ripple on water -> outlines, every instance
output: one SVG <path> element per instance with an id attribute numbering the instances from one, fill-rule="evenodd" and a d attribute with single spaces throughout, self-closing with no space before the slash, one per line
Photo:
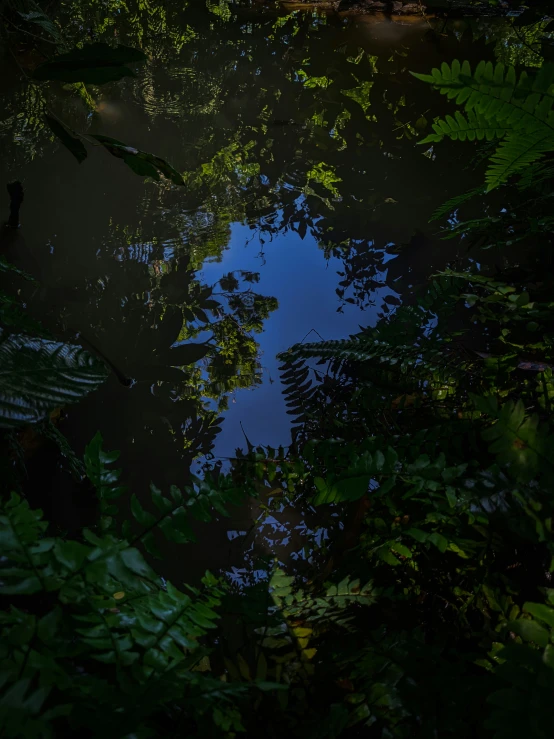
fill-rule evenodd
<path id="1" fill-rule="evenodd" d="M 150 65 L 133 83 L 133 96 L 138 105 L 152 118 L 160 117 L 173 118 L 194 115 L 213 114 L 218 108 L 223 90 L 221 84 L 209 76 L 187 67 L 175 67 L 168 69 L 158 70 Z"/>

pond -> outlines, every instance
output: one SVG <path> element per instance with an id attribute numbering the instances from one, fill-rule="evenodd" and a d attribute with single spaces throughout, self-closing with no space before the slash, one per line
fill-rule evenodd
<path id="1" fill-rule="evenodd" d="M 455 241 L 444 241 L 429 216 L 447 199 L 482 183 L 482 162 L 471 160 L 471 147 L 419 145 L 435 117 L 444 113 L 447 102 L 412 75 L 456 58 L 474 61 L 493 56 L 486 42 L 499 37 L 503 21 L 446 23 L 423 17 L 352 16 L 301 11 L 231 10 L 225 2 L 186 10 L 179 4 L 151 2 L 137 7 L 91 3 L 88 12 L 69 2 L 60 6 L 67 41 L 115 41 L 143 48 L 149 57 L 133 77 L 80 92 L 55 83 L 39 89 L 24 77 L 41 59 L 23 47 L 14 59 L 3 59 L 0 180 L 22 180 L 25 190 L 21 229 L 5 238 L 4 253 L 39 280 L 39 285 L 20 287 L 32 314 L 61 339 L 78 340 L 102 354 L 131 384 L 121 382 L 113 372 L 106 384 L 77 407 L 68 408 L 61 428 L 78 454 L 100 428 L 108 449 L 120 448 L 126 483 L 141 497 L 152 479 L 160 488 L 181 484 L 206 461 L 224 465 L 245 445 L 289 445 L 291 421 L 282 392 L 277 354 L 308 337 L 341 338 L 375 322 L 413 294 L 436 269 L 470 257 Z M 170 564 L 190 580 L 207 568 L 228 570 L 238 582 L 246 575 L 244 551 L 287 554 L 300 561 L 309 556 L 312 539 L 326 535 L 310 522 L 310 512 L 289 511 L 264 519 L 254 549 L 249 532 L 259 507 L 213 523 L 190 561 Z M 45 98 L 50 111 L 82 133 L 105 135 L 164 158 L 183 175 L 185 186 L 141 177 L 97 143 L 81 165 L 56 142 L 42 115 Z M 80 525 L 88 504 L 79 499 L 60 465 L 49 473 L 38 471 L 42 493 L 62 529 Z"/>

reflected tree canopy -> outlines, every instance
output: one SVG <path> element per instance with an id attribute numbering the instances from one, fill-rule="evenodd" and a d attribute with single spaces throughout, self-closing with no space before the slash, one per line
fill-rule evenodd
<path id="1" fill-rule="evenodd" d="M 9 176 L 58 147 L 43 114 L 46 109 L 84 136 L 107 135 L 165 158 L 183 177 L 184 186 L 150 180 L 140 191 L 134 174 L 96 145 L 80 168 L 73 162 L 72 178 L 88 178 L 87 167 L 94 167 L 94 176 L 106 183 L 108 201 L 112 172 L 131 195 L 123 212 L 112 212 L 107 203 L 96 206 L 86 264 L 71 286 L 59 284 L 58 291 L 82 298 L 61 308 L 50 279 L 42 310 L 53 328 L 81 333 L 137 383 L 132 392 L 168 425 L 178 444 L 194 455 L 208 451 L 218 427 L 218 413 L 227 407 L 229 392 L 258 384 L 263 373 L 256 337 L 277 305 L 276 299 L 256 293 L 256 274 L 233 271 L 214 285 L 203 279 L 202 266 L 222 260 L 229 246 L 232 224 L 246 224 L 251 231 L 251 248 L 259 249 L 261 262 L 275 235 L 290 232 L 317 240 L 322 258 L 337 257 L 343 262 L 336 291 L 337 310 L 350 303 L 361 308 L 375 305 L 375 291 L 404 270 L 403 245 L 427 238 L 413 230 L 431 204 L 443 200 L 444 184 L 432 177 L 434 147 L 416 147 L 441 112 L 441 101 L 411 77 L 405 61 L 413 44 L 426 45 L 425 71 L 437 59 L 455 55 L 456 36 L 473 34 L 475 59 L 491 43 L 500 59 L 534 66 L 544 40 L 545 22 L 520 27 L 511 22 L 442 21 L 389 24 L 387 43 L 372 35 L 370 18 L 354 27 L 344 16 L 306 11 L 256 13 L 223 0 L 205 3 L 107 2 L 63 2 L 45 39 L 62 50 L 84 42 L 122 44 L 141 49 L 147 57 L 134 76 L 100 86 L 52 82 L 38 85 L 26 79 L 51 51 L 46 42 L 37 48 L 20 42 L 13 57 L 13 75 L 4 81 L 6 103 L 0 122 Z M 106 318 L 115 315 L 126 335 L 125 350 Z M 385 314 L 399 301 L 393 294 L 378 306 Z M 413 282 L 426 277 L 431 267 L 416 267 Z M 60 166 L 69 167 L 69 152 L 57 151 Z M 405 280 L 393 283 L 397 296 L 408 286 Z M 115 260 L 119 266 L 108 275 L 106 266 Z M 186 354 L 190 340 L 201 346 Z M 102 258 L 94 259 L 92 242 Z M 84 212 L 86 203 L 72 204 Z M 418 191 L 419 177 L 427 184 Z"/>

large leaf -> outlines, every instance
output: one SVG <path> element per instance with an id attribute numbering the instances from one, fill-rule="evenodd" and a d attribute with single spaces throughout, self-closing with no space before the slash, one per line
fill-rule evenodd
<path id="1" fill-rule="evenodd" d="M 58 80 L 68 83 L 80 82 L 99 85 L 136 74 L 126 64 L 146 61 L 146 55 L 140 50 L 124 46 L 112 47 L 104 43 L 94 43 L 80 48 L 74 48 L 69 52 L 58 56 L 36 68 L 33 74 L 34 79 L 42 81 L 53 80 Z"/>
<path id="2" fill-rule="evenodd" d="M 209 353 L 212 348 L 211 344 L 203 343 L 194 343 L 186 343 L 159 353 L 158 357 L 160 361 L 165 362 L 171 366 L 177 367 L 194 364 L 199 361 Z"/>
<path id="3" fill-rule="evenodd" d="M 535 643 L 539 646 L 544 647 L 549 643 L 549 632 L 543 627 L 535 621 L 522 618 L 514 621 L 508 622 L 508 628 L 523 639 L 525 641 L 530 641 Z"/>
<path id="4" fill-rule="evenodd" d="M 538 414 L 527 416 L 525 407 L 521 399 L 516 402 L 510 400 L 500 408 L 494 396 L 479 397 L 471 395 L 477 408 L 496 420 L 494 424 L 482 432 L 483 439 L 490 442 L 489 451 L 495 454 L 499 463 L 508 465 L 512 474 L 519 480 L 529 480 L 539 470 L 543 473 L 552 468 L 550 461 L 554 443 L 554 438 L 548 432 L 548 425 L 540 423 Z"/>
<path id="5" fill-rule="evenodd" d="M 36 282 L 35 278 L 30 275 L 4 259 L 4 257 L 0 256 L 0 272 L 11 272 L 16 274 L 31 282 Z"/>
<path id="6" fill-rule="evenodd" d="M 0 335 L 0 429 L 40 421 L 57 407 L 75 402 L 99 386 L 109 374 L 103 363 L 78 346 L 20 335 Z"/>
<path id="7" fill-rule="evenodd" d="M 39 6 L 33 3 L 32 5 L 37 9 L 27 12 L 17 11 L 22 18 L 28 22 L 39 26 L 57 42 L 61 42 L 62 38 L 59 29 L 51 19 L 45 13 L 40 10 Z"/>
<path id="8" fill-rule="evenodd" d="M 112 155 L 122 159 L 134 172 L 142 176 L 149 176 L 156 180 L 160 180 L 160 173 L 173 182 L 178 185 L 184 185 L 183 176 L 162 158 L 127 145 L 119 140 L 109 137 L 101 135 L 90 135 L 96 140 L 104 146 Z"/>
<path id="9" fill-rule="evenodd" d="M 46 114 L 45 117 L 47 124 L 55 135 L 62 143 L 73 155 L 80 164 L 87 156 L 87 152 L 85 147 L 81 140 L 74 135 L 67 129 L 56 119 Z"/>

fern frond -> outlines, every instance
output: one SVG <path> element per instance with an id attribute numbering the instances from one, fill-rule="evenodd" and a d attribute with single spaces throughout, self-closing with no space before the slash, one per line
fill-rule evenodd
<path id="1" fill-rule="evenodd" d="M 361 335 L 344 340 L 334 340 L 294 345 L 283 356 L 290 360 L 295 359 L 307 359 L 315 357 L 325 359 L 344 360 L 362 362 L 376 360 L 391 367 L 396 365 L 401 372 L 413 372 L 417 364 L 423 362 L 421 347 L 406 345 L 393 346 L 388 342 Z M 425 372 L 439 370 L 439 364 L 425 362 Z"/>
<path id="2" fill-rule="evenodd" d="M 472 198 L 477 195 L 484 194 L 486 189 L 482 187 L 478 187 L 451 198 L 436 209 L 430 219 L 430 222 L 442 219 L 450 214 Z"/>
<path id="3" fill-rule="evenodd" d="M 281 375 L 281 380 L 284 386 L 283 393 L 286 399 L 287 413 L 295 417 L 295 425 L 304 424 L 321 415 L 321 399 L 319 395 L 319 384 L 314 385 L 310 377 L 310 369 L 301 361 L 292 360 L 288 356 L 279 368 Z"/>
<path id="4" fill-rule="evenodd" d="M 410 344 L 392 344 L 388 337 L 375 338 L 375 333 L 368 335 L 361 334 L 342 341 L 335 340 L 331 341 L 296 345 L 290 348 L 285 356 L 291 360 L 306 359 L 318 357 L 324 360 L 333 360 L 339 377 L 346 377 L 350 374 L 340 365 L 345 362 L 358 368 L 355 372 L 356 376 L 372 380 L 374 368 L 382 371 L 375 376 L 376 386 L 388 389 L 387 393 L 396 386 L 397 393 L 393 397 L 420 393 L 430 400 L 435 390 L 441 397 L 448 394 L 448 388 L 458 386 L 462 382 L 473 387 L 475 382 L 479 383 L 479 378 L 473 371 L 473 362 L 452 349 L 451 344 L 423 337 Z M 319 414 L 315 418 L 321 418 L 326 402 L 323 392 L 319 401 Z M 351 409 L 350 418 L 354 417 Z M 398 379 L 403 380 L 399 385 Z"/>
<path id="5" fill-rule="evenodd" d="M 86 475 L 94 487 L 99 501 L 101 514 L 100 523 L 101 530 L 106 532 L 111 529 L 114 523 L 113 516 L 117 516 L 118 510 L 117 501 L 127 489 L 118 482 L 121 475 L 121 470 L 107 467 L 118 460 L 120 455 L 119 451 L 107 452 L 102 448 L 103 440 L 102 435 L 98 432 L 85 448 L 84 463 Z"/>
<path id="6" fill-rule="evenodd" d="M 446 136 L 454 140 L 466 141 L 485 140 L 489 141 L 503 137 L 512 129 L 507 125 L 502 125 L 493 121 L 473 110 L 469 110 L 465 116 L 457 110 L 454 117 L 447 115 L 444 120 L 439 120 L 431 125 L 436 133 L 428 135 L 421 143 L 439 142 Z"/>
<path id="7" fill-rule="evenodd" d="M 541 129 L 534 132 L 529 132 L 525 137 L 515 134 L 511 134 L 502 141 L 491 159 L 491 163 L 486 173 L 486 180 L 489 191 L 508 180 L 510 176 L 519 173 L 542 157 L 546 152 L 554 150 L 554 131 L 545 131 Z"/>
<path id="8" fill-rule="evenodd" d="M 293 587 L 295 577 L 287 576 L 282 570 L 276 569 L 270 580 L 270 590 L 272 601 L 287 619 L 305 619 L 311 622 L 330 622 L 342 626 L 347 625 L 349 618 L 348 614 L 341 615 L 351 604 L 362 605 L 370 605 L 375 602 L 378 591 L 371 581 L 362 586 L 359 580 L 351 580 L 348 576 L 339 583 L 330 585 L 324 593 L 316 595 L 298 587 Z"/>
<path id="9" fill-rule="evenodd" d="M 539 159 L 547 152 L 554 150 L 554 64 L 545 64 L 536 77 L 530 78 L 525 71 L 517 78 L 514 66 L 506 67 L 501 63 L 496 64 L 480 62 L 473 74 L 469 62 L 454 60 L 451 66 L 443 62 L 441 69 L 433 69 L 431 75 L 414 74 L 417 78 L 430 83 L 443 94 L 465 108 L 466 116 L 457 111 L 454 117 L 450 116 L 433 124 L 434 133 L 424 139 L 421 143 L 437 142 L 446 136 L 455 140 L 482 140 L 505 139 L 492 157 L 492 163 L 487 172 L 487 191 L 491 190 Z"/>
<path id="10" fill-rule="evenodd" d="M 454 60 L 451 67 L 444 61 L 440 70 L 434 68 L 431 75 L 412 74 L 417 78 L 430 83 L 442 93 L 460 105 L 464 105 L 466 111 L 473 110 L 491 120 L 510 122 L 529 121 L 529 116 L 545 121 L 554 119 L 551 110 L 554 103 L 554 92 L 552 82 L 554 78 L 554 65 L 546 64 L 534 78 L 529 78 L 526 72 L 522 72 L 518 80 L 514 67 L 499 63 L 494 66 L 491 62 L 480 61 L 473 74 L 469 62 L 465 60 L 461 65 L 458 60 Z"/>
<path id="11" fill-rule="evenodd" d="M 18 268 L 0 256 L 0 272 L 10 272 L 18 275 L 28 281 L 33 282 L 37 282 L 36 279 L 26 272 Z"/>
<path id="12" fill-rule="evenodd" d="M 0 344 L 0 428 L 11 428 L 44 420 L 55 408 L 77 401 L 102 384 L 108 375 L 105 364 L 78 346 L 19 334 L 10 334 L 0 330 L 2 340 Z"/>
<path id="13" fill-rule="evenodd" d="M 356 336 L 342 340 L 332 340 L 293 345 L 285 354 L 279 356 L 289 361 L 316 357 L 324 359 L 344 359 L 360 361 L 369 360 L 383 357 L 384 362 L 395 350 L 400 355 L 407 357 L 406 362 L 411 362 L 414 357 L 414 347 L 403 346 L 391 348 L 389 344 L 378 340 L 372 340 L 364 336 Z"/>
<path id="14" fill-rule="evenodd" d="M 76 479 L 81 480 L 85 475 L 85 467 L 83 463 L 77 456 L 73 450 L 68 440 L 62 432 L 52 423 L 48 418 L 41 428 L 41 433 L 47 438 L 54 442 L 65 459 L 69 469 Z"/>
<path id="15" fill-rule="evenodd" d="M 526 168 L 518 182 L 518 188 L 521 190 L 525 190 L 532 186 L 536 187 L 544 182 L 550 182 L 554 176 L 554 168 L 546 163 L 542 162 L 537 162 Z"/>
<path id="16" fill-rule="evenodd" d="M 500 407 L 496 396 L 472 396 L 475 406 L 482 412 L 494 420 L 494 423 L 482 432 L 482 437 L 485 441 L 490 442 L 489 451 L 496 455 L 497 461 L 500 465 L 506 465 L 511 475 L 519 481 L 526 482 L 538 474 L 552 482 L 554 471 L 551 461 L 554 448 L 554 436 L 550 435 L 548 425 L 540 423 L 539 416 L 535 414 L 528 416 L 523 402 L 510 400 Z"/>
<path id="17" fill-rule="evenodd" d="M 447 270 L 433 275 L 427 289 L 418 299 L 418 304 L 427 311 L 437 311 L 440 306 L 443 315 L 448 318 L 459 299 L 462 291 L 467 282 L 467 277 L 462 273 L 452 273 Z"/>

